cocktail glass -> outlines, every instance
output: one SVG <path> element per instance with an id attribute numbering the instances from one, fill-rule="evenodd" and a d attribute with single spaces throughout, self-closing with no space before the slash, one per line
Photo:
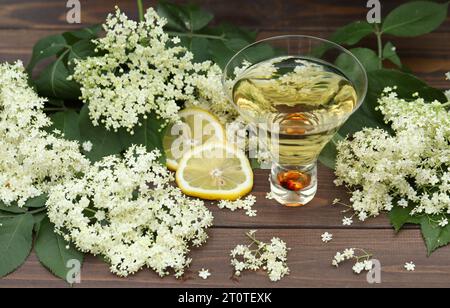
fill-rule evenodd
<path id="1" fill-rule="evenodd" d="M 367 74 L 362 64 L 350 51 L 330 41 L 315 37 L 299 35 L 289 35 L 265 39 L 245 47 L 232 58 L 224 69 L 223 78 L 223 85 L 229 99 L 241 116 L 250 126 L 253 132 L 265 131 L 264 144 L 271 154 L 272 163 L 270 181 L 272 197 L 285 206 L 303 206 L 314 198 L 318 188 L 317 171 L 317 161 L 322 150 L 340 128 L 361 105 L 367 93 Z M 268 75 L 273 88 L 273 79 L 283 75 L 284 65 L 293 61 L 297 63 L 316 63 L 344 77 L 352 94 L 350 102 L 331 108 L 335 101 L 321 105 L 312 111 L 301 104 L 278 109 L 268 112 L 262 112 L 259 108 L 261 104 L 256 95 L 242 95 L 237 89 L 244 77 L 258 70 L 266 70 L 266 73 L 258 72 L 259 76 Z M 298 90 L 303 96 L 314 90 L 299 88 L 298 83 L 293 83 L 293 88 L 289 88 L 289 81 L 279 81 L 289 95 Z M 332 94 L 333 89 L 327 89 L 326 81 L 319 96 L 328 91 Z M 275 95 L 282 101 L 279 90 Z M 271 91 L 265 88 L 265 94 Z M 321 84 L 313 86 L 321 88 Z M 257 81 L 263 83 L 267 80 Z"/>

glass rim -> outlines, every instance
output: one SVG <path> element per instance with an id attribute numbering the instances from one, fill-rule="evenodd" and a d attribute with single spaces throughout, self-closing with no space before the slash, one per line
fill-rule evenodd
<path id="1" fill-rule="evenodd" d="M 222 75 L 222 86 L 229 101 L 235 105 L 234 101 L 232 96 L 227 89 L 226 81 L 227 77 L 227 72 L 230 66 L 234 60 L 246 50 L 262 43 L 270 41 L 280 40 L 292 38 L 297 39 L 309 39 L 322 42 L 331 45 L 336 48 L 343 51 L 344 53 L 348 55 L 356 62 L 360 69 L 363 74 L 363 82 L 364 86 L 362 95 L 358 99 L 356 106 L 353 111 L 349 114 L 347 119 L 355 113 L 361 106 L 365 99 L 367 95 L 368 89 L 368 77 L 367 72 L 360 60 L 348 49 L 336 43 L 326 39 L 309 35 L 295 35 L 290 34 L 284 35 L 275 36 L 259 40 L 246 46 L 235 53 L 233 57 L 229 60 L 224 68 Z"/>

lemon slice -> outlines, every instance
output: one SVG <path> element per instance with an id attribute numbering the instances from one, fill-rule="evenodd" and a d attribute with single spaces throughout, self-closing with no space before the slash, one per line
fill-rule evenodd
<path id="1" fill-rule="evenodd" d="M 179 114 L 181 121 L 180 123 L 176 123 L 167 129 L 164 137 L 163 138 L 163 145 L 166 156 L 167 167 L 173 171 L 177 171 L 179 162 L 185 153 L 197 146 L 205 144 L 209 142 L 225 142 L 226 136 L 225 130 L 219 120 L 214 115 L 203 109 L 193 107 L 182 110 Z"/>
<path id="2" fill-rule="evenodd" d="M 209 200 L 236 200 L 246 195 L 252 190 L 253 184 L 253 172 L 250 164 L 244 152 L 238 149 L 233 146 L 222 143 L 210 143 L 195 148 L 187 153 L 179 163 L 179 167 L 176 174 L 176 181 L 180 189 L 187 195 Z"/>

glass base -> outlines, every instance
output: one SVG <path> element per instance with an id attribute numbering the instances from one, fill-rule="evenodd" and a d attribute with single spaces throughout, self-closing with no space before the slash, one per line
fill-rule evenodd
<path id="1" fill-rule="evenodd" d="M 303 206 L 310 202 L 314 197 L 317 191 L 317 163 L 306 166 L 284 166 L 274 163 L 272 166 L 270 180 L 272 197 L 278 202 L 283 205 L 291 207 L 298 207 Z"/>

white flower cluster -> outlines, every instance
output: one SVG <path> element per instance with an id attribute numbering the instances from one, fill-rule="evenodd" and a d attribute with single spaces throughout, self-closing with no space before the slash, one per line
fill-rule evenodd
<path id="1" fill-rule="evenodd" d="M 250 217 L 254 217 L 257 216 L 257 210 L 254 210 L 253 207 L 256 202 L 256 197 L 252 195 L 248 195 L 247 197 L 243 199 L 239 199 L 235 201 L 224 200 L 220 200 L 218 204 L 219 209 L 224 209 L 224 208 L 228 209 L 232 211 L 240 210 L 242 209 L 246 211 L 246 215 Z"/>
<path id="2" fill-rule="evenodd" d="M 353 248 L 349 248 L 344 250 L 343 252 L 337 252 L 332 262 L 332 266 L 339 267 L 340 264 L 346 261 L 353 260 L 356 262 L 352 269 L 356 274 L 360 274 L 364 271 L 371 271 L 373 267 L 373 262 L 371 261 L 372 255 L 361 249 L 358 249 L 363 252 L 363 255 L 357 256 L 355 251 L 358 250 Z"/>
<path id="3" fill-rule="evenodd" d="M 379 129 L 366 129 L 355 134 L 353 138 L 339 143 L 336 167 L 337 185 L 346 185 L 355 189 L 351 196 L 352 207 L 362 221 L 370 216 L 377 216 L 383 211 L 389 211 L 397 205 L 405 208 L 411 206 L 412 210 L 411 215 L 424 213 L 430 215 L 437 215 L 450 214 L 450 112 L 446 110 L 446 106 L 437 102 L 427 103 L 419 97 L 410 102 L 399 98 L 388 88 L 379 100 L 380 109 L 384 116 L 387 123 L 391 123 L 395 135 L 391 136 L 387 131 Z M 449 222 L 442 220 L 442 225 Z"/>
<path id="4" fill-rule="evenodd" d="M 103 256 L 110 263 L 112 272 L 120 276 L 126 276 L 136 272 L 145 266 L 153 269 L 161 276 L 167 275 L 172 268 L 176 277 L 180 277 L 192 260 L 188 257 L 189 245 L 200 246 L 207 238 L 206 228 L 212 225 L 213 217 L 200 200 L 191 200 L 184 196 L 179 189 L 170 184 L 174 178 L 168 170 L 157 162 L 159 155 L 156 151 L 148 153 L 145 148 L 132 146 L 125 154 L 123 159 L 113 156 L 107 157 L 88 168 L 80 177 L 56 186 L 51 190 L 47 204 L 49 217 L 56 227 L 56 231 L 77 247 L 81 251 Z"/>
<path id="5" fill-rule="evenodd" d="M 244 270 L 257 271 L 261 269 L 266 270 L 271 281 L 275 282 L 281 280 L 284 276 L 289 274 L 290 271 L 287 265 L 287 256 L 289 248 L 288 249 L 285 242 L 278 238 L 273 238 L 270 243 L 266 243 L 256 240 L 255 235 L 256 231 L 251 231 L 246 234 L 251 240 L 252 242 L 249 246 L 241 245 L 236 246 L 231 252 L 231 258 L 232 256 L 231 264 L 234 268 L 235 276 L 239 277 Z"/>
<path id="6" fill-rule="evenodd" d="M 80 153 L 78 143 L 64 140 L 46 132 L 44 129 L 52 123 L 43 111 L 45 100 L 41 98 L 28 86 L 27 77 L 21 61 L 14 64 L 0 64 L 0 196 L 0 201 L 8 205 L 17 202 L 18 206 L 23 206 L 28 199 L 44 194 L 54 185 L 68 180 L 88 166 L 88 162 Z"/>
<path id="7" fill-rule="evenodd" d="M 221 69 L 209 61 L 201 63 L 193 63 L 193 54 L 179 44 L 179 38 L 170 39 L 169 35 L 163 31 L 163 27 L 167 22 L 165 18 L 160 18 L 152 8 L 147 11 L 144 22 L 136 22 L 131 20 L 117 8 L 116 13 L 109 15 L 104 26 L 106 37 L 94 41 L 100 55 L 76 62 L 73 78 L 81 84 L 82 100 L 89 105 L 90 117 L 95 125 L 103 124 L 108 129 L 116 130 L 123 127 L 132 133 L 134 126 L 141 125 L 140 121 L 152 112 L 169 122 L 178 119 L 179 104 L 199 104 L 203 101 L 208 101 L 211 110 L 221 113 L 226 113 L 232 107 L 227 102 L 220 85 L 221 79 Z"/>

